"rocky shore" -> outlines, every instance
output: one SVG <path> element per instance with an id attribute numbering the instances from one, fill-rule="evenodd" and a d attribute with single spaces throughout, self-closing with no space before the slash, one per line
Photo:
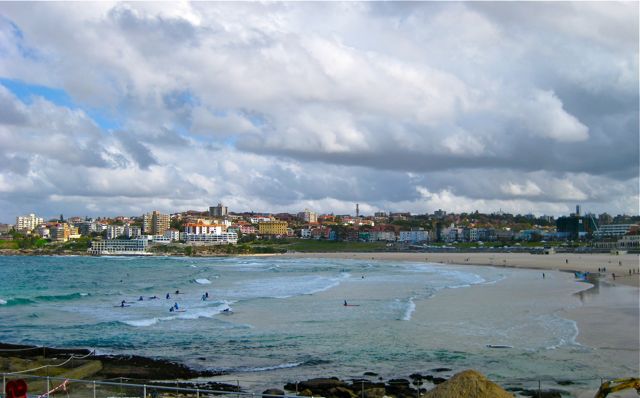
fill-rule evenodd
<path id="1" fill-rule="evenodd" d="M 224 383 L 200 381 L 204 378 L 223 375 L 223 373 L 206 370 L 192 369 L 182 364 L 167 360 L 131 355 L 98 355 L 87 349 L 69 349 L 0 343 L 0 372 L 8 373 L 17 372 L 49 365 L 57 365 L 72 357 L 82 359 L 74 359 L 64 366 L 39 369 L 27 374 L 31 375 L 67 377 L 73 379 L 104 380 L 117 380 L 138 384 L 233 392 L 242 391 L 238 386 Z M 472 370 L 467 370 L 451 376 L 452 368 L 433 368 L 426 374 L 415 373 L 406 378 L 399 378 L 383 381 L 376 373 L 366 372 L 361 379 L 343 380 L 336 377 L 326 378 L 318 378 L 286 384 L 280 388 L 271 388 L 262 392 L 263 398 L 267 398 L 289 395 L 332 398 L 414 398 L 418 397 L 435 398 L 473 397 L 478 398 L 502 398 L 518 396 L 530 396 L 554 398 L 567 394 L 565 390 L 529 390 L 515 386 L 505 389 L 490 381 L 484 375 Z"/>

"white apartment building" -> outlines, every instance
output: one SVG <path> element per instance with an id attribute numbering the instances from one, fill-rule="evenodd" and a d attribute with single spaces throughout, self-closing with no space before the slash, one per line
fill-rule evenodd
<path id="1" fill-rule="evenodd" d="M 270 222 L 274 220 L 270 217 L 252 217 L 248 220 L 253 224 L 258 224 L 262 222 Z"/>
<path id="2" fill-rule="evenodd" d="M 178 230 L 174 229 L 168 229 L 164 234 L 165 237 L 170 239 L 172 241 L 179 241 L 180 239 L 180 233 Z"/>
<path id="3" fill-rule="evenodd" d="M 142 233 L 141 227 L 136 226 L 132 226 L 128 224 L 127 223 L 124 227 L 124 234 L 127 238 L 132 239 L 138 238 L 142 235 L 141 231 Z"/>
<path id="4" fill-rule="evenodd" d="M 311 230 L 312 229 L 301 229 L 300 232 L 300 237 L 303 239 L 309 239 L 312 237 Z"/>
<path id="5" fill-rule="evenodd" d="M 44 223 L 44 219 L 39 217 L 32 213 L 26 216 L 20 216 L 16 217 L 16 221 L 15 230 L 25 230 L 30 231 L 36 228 L 40 224 Z"/>
<path id="6" fill-rule="evenodd" d="M 429 241 L 429 232 L 425 230 L 416 230 L 414 231 L 400 231 L 399 241 L 412 243 Z"/>
<path id="7" fill-rule="evenodd" d="M 636 226 L 635 224 L 606 224 L 608 225 L 603 225 L 599 227 L 597 231 L 594 233 L 594 237 L 598 239 L 610 237 L 620 237 L 626 235 L 630 231 L 631 227 Z"/>
<path id="8" fill-rule="evenodd" d="M 214 234 L 183 234 L 183 238 L 187 244 L 196 245 L 212 245 L 233 244 L 237 244 L 238 237 L 236 233 L 230 232 L 224 232 L 226 233 Z"/>
<path id="9" fill-rule="evenodd" d="M 222 234 L 224 226 L 219 224 L 192 223 L 189 223 L 184 226 L 186 234 L 214 234 L 218 235 Z"/>
<path id="10" fill-rule="evenodd" d="M 122 225 L 108 225 L 106 231 L 107 233 L 106 238 L 112 240 L 110 239 L 115 239 L 125 234 L 125 227 Z"/>
<path id="11" fill-rule="evenodd" d="M 116 254 L 123 255 L 136 255 L 148 254 L 146 250 L 148 246 L 149 242 L 147 239 L 140 239 L 126 240 L 115 239 L 111 240 L 92 241 L 92 246 L 89 250 L 90 253 L 96 255 L 112 255 Z"/>

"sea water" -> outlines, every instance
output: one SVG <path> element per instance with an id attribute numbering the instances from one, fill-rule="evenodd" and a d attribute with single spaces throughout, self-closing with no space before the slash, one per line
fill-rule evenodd
<path id="1" fill-rule="evenodd" d="M 578 380 L 638 373 L 633 363 L 603 361 L 598 350 L 578 343 L 579 326 L 565 312 L 582 304 L 574 293 L 589 287 L 567 273 L 532 270 L 471 266 L 458 266 L 429 263 L 270 257 L 211 258 L 131 257 L 24 257 L 0 257 L 0 338 L 1 342 L 66 347 L 87 347 L 103 353 L 134 354 L 172 359 L 196 368 L 228 372 L 227 378 L 237 378 L 261 386 L 281 386 L 283 382 L 323 376 L 358 378 L 365 372 L 374 372 L 385 378 L 404 377 L 416 372 L 428 373 L 431 368 L 446 367 L 456 371 L 472 367 L 499 381 L 542 378 Z M 177 303 L 180 312 L 168 310 Z"/>

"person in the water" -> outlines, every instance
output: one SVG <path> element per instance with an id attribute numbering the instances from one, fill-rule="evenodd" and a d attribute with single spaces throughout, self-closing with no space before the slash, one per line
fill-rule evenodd
<path id="1" fill-rule="evenodd" d="M 144 301 L 143 296 L 140 296 L 138 300 L 139 301 L 143 301 L 143 299 Z"/>
<path id="2" fill-rule="evenodd" d="M 170 307 L 169 312 L 174 312 L 174 307 L 172 307 L 174 306 Z"/>
<path id="3" fill-rule="evenodd" d="M 178 304 L 177 303 L 176 301 L 174 304 L 175 311 L 176 310 L 180 309 L 179 308 Z"/>
<path id="4" fill-rule="evenodd" d="M 169 299 L 170 298 L 170 294 L 168 292 L 166 295 L 166 299 Z"/>

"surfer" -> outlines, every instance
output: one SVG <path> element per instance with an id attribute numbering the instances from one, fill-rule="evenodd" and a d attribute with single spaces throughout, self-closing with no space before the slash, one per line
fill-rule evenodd
<path id="1" fill-rule="evenodd" d="M 174 306 L 170 307 L 169 312 L 174 312 L 174 307 L 172 307 Z"/>
<path id="2" fill-rule="evenodd" d="M 170 294 L 168 292 L 166 295 L 166 299 L 169 299 L 170 298 Z"/>
<path id="3" fill-rule="evenodd" d="M 157 299 L 159 298 L 155 295 L 148 298 L 151 300 Z"/>
<path id="4" fill-rule="evenodd" d="M 176 296 L 178 294 L 180 294 L 179 290 L 176 290 L 175 292 Z"/>
<path id="5" fill-rule="evenodd" d="M 206 299 L 207 299 L 205 294 L 203 294 L 201 299 L 203 300 L 201 301 L 206 301 Z"/>
<path id="6" fill-rule="evenodd" d="M 177 310 L 179 309 L 179 307 L 176 301 L 174 304 L 174 309 Z"/>
<path id="7" fill-rule="evenodd" d="M 122 301 L 120 307 L 124 308 L 125 306 L 124 301 Z"/>
<path id="8" fill-rule="evenodd" d="M 139 301 L 143 301 L 143 299 L 144 301 L 143 296 L 140 296 L 138 300 Z"/>
<path id="9" fill-rule="evenodd" d="M 344 304 L 342 305 L 347 306 L 348 306 L 348 304 L 346 300 L 344 300 Z"/>
<path id="10" fill-rule="evenodd" d="M 205 298 L 207 298 L 208 300 L 209 296 L 208 292 L 205 292 Z"/>

